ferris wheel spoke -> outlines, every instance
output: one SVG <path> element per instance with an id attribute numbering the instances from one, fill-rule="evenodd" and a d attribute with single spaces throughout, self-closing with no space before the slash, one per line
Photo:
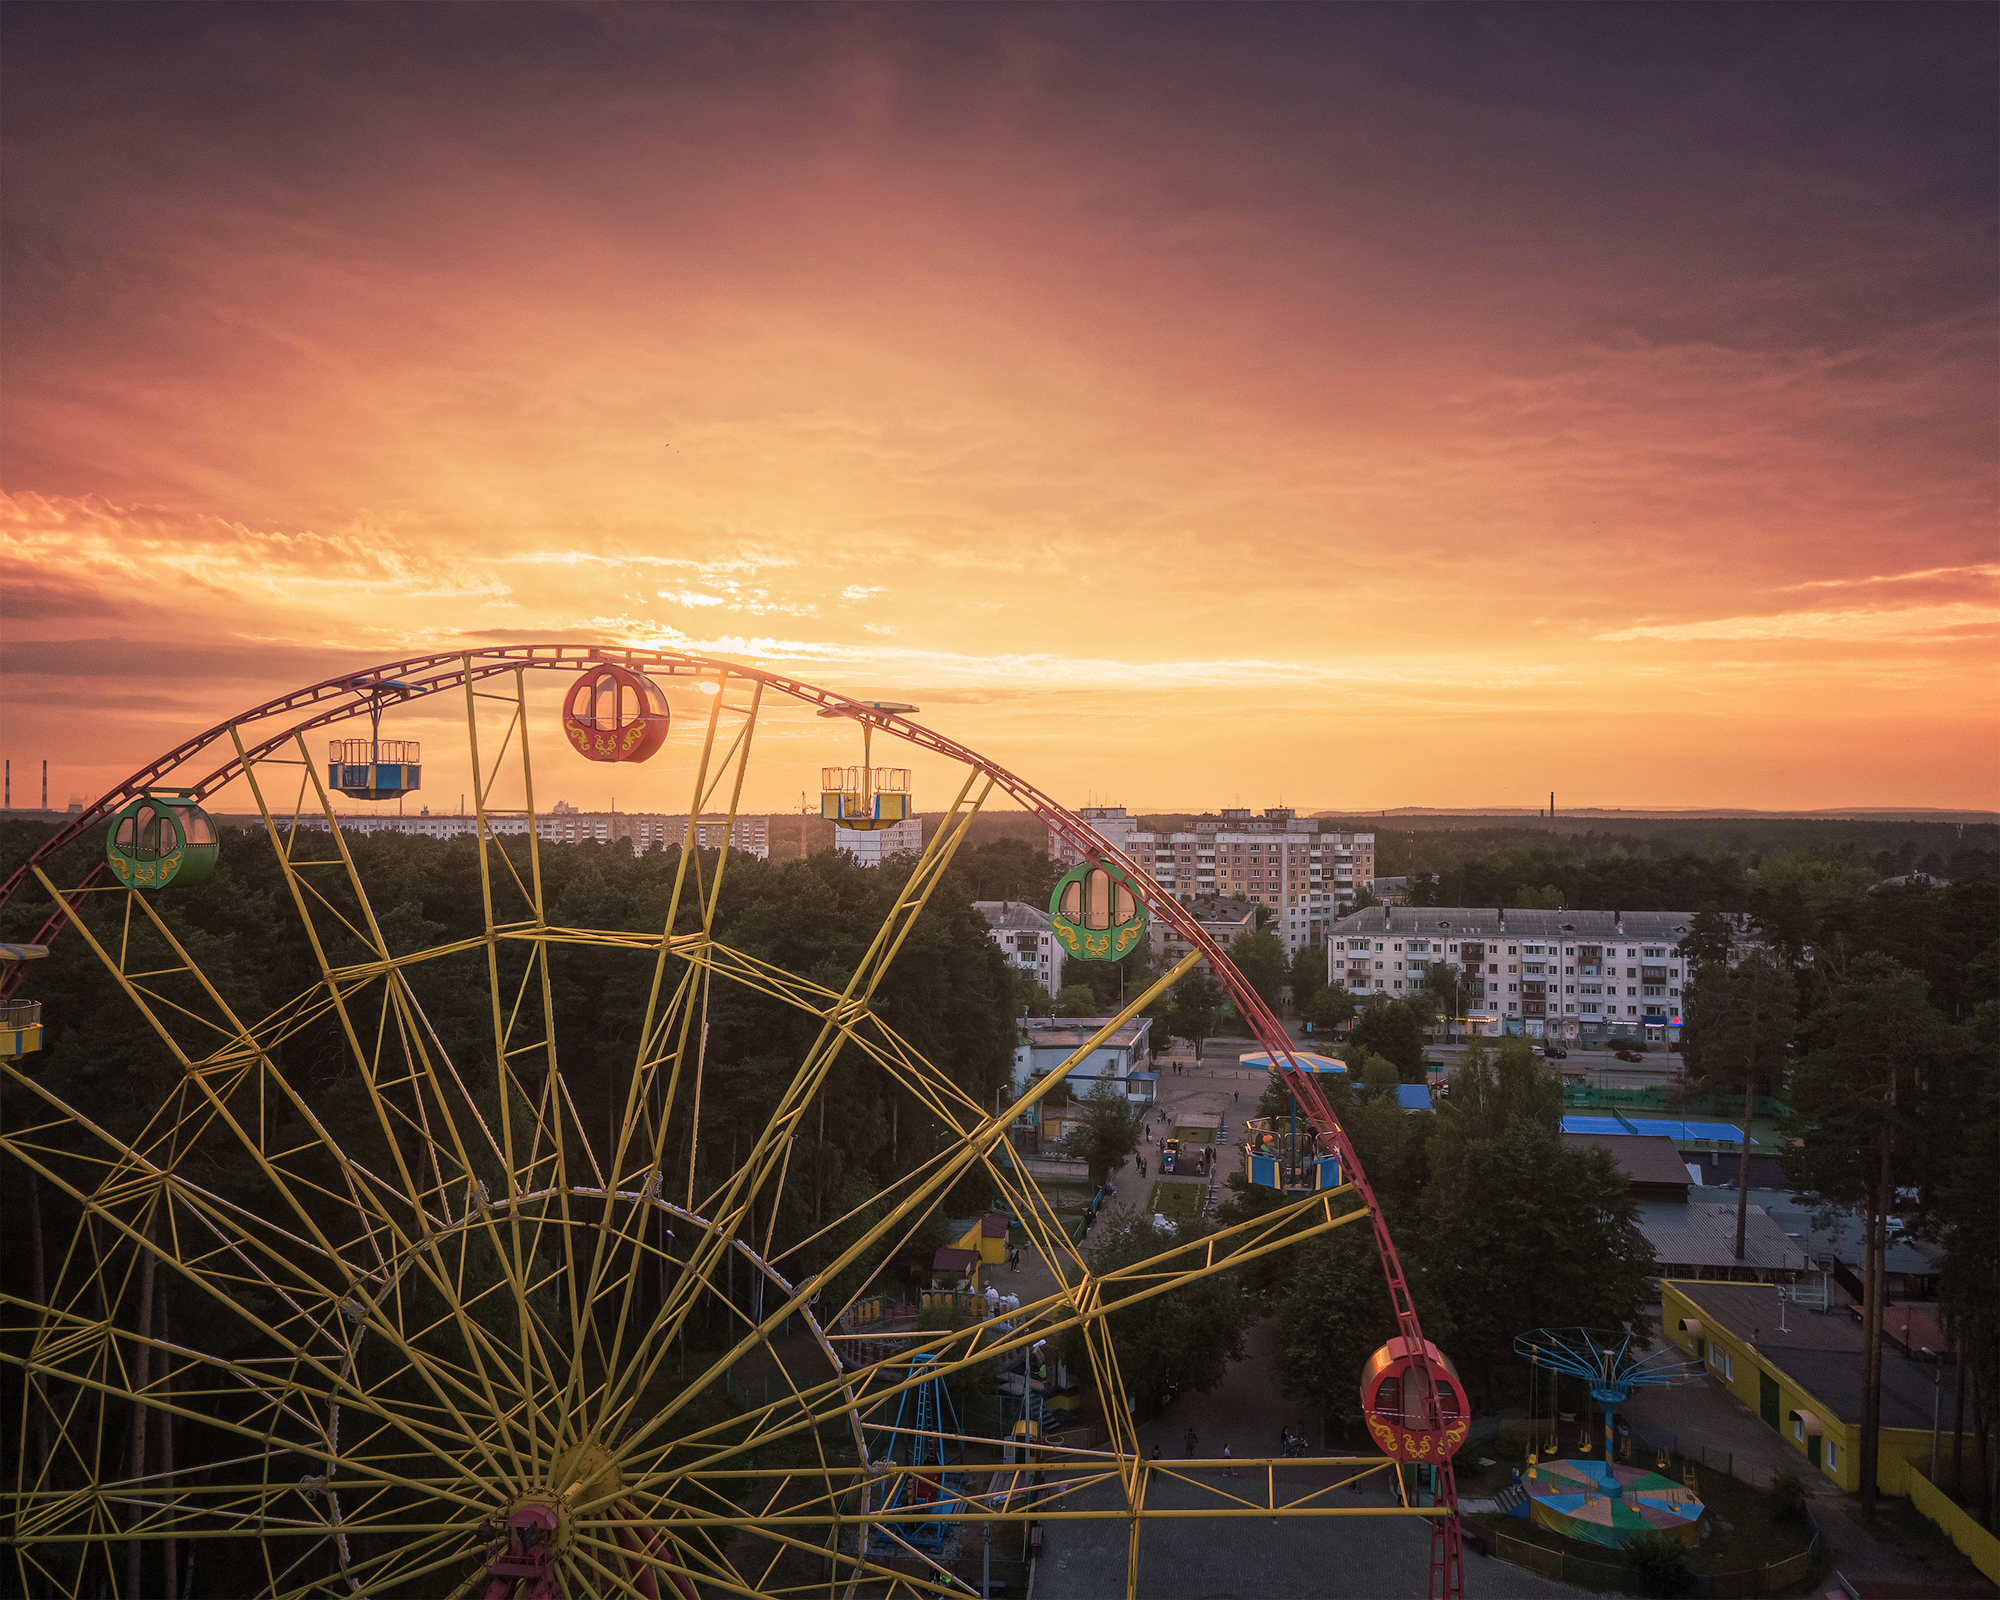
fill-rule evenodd
<path id="1" fill-rule="evenodd" d="M 380 1313 L 379 1301 L 389 1295 L 413 1263 L 450 1304 L 454 1284 L 442 1265 L 407 1252 L 393 1274 L 384 1270 L 372 1292 L 367 1275 L 347 1267 L 346 1295 L 302 1271 L 291 1253 L 263 1241 L 247 1226 L 226 1226 L 222 1207 L 208 1196 L 135 1157 L 128 1146 L 86 1123 L 85 1127 L 134 1168 L 134 1175 L 159 1194 L 178 1199 L 216 1236 L 219 1245 L 247 1272 L 249 1280 L 272 1292 L 311 1327 L 322 1331 L 339 1314 L 365 1307 L 367 1325 L 401 1350 L 412 1371 L 422 1375 L 441 1405 L 456 1413 L 462 1403 L 490 1409 L 498 1405 L 485 1359 L 488 1344 L 461 1313 L 457 1318 L 475 1369 L 463 1378 L 403 1337 L 403 1332 Z M 98 1194 L 88 1194 L 54 1169 L 29 1161 L 84 1209 L 130 1239 L 135 1248 L 162 1254 Z M 286 1342 L 278 1327 L 250 1314 L 213 1272 L 198 1271 L 200 1258 L 172 1257 L 169 1262 L 224 1303 L 235 1317 L 255 1325 L 266 1337 Z M 320 1236 L 324 1259 L 331 1265 L 343 1258 Z M 322 1378 L 331 1379 L 332 1367 L 301 1349 L 301 1354 L 318 1361 Z M 318 1300 L 323 1309 L 311 1313 L 301 1296 Z M 272 1275 L 271 1265 L 292 1280 L 288 1285 Z M 246 1246 L 268 1265 L 262 1266 L 244 1252 Z M 448 1386 L 460 1391 L 456 1402 L 445 1392 Z M 294 1235 L 289 1242 L 295 1247 L 307 1242 Z"/>

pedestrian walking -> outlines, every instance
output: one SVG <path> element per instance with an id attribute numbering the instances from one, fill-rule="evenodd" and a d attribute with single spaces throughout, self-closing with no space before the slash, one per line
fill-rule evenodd
<path id="1" fill-rule="evenodd" d="M 1196 1431 L 1190 1427 L 1185 1434 L 1185 1445 L 1187 1458 L 1192 1459 L 1195 1454 L 1198 1438 Z"/>
<path id="2" fill-rule="evenodd" d="M 1222 1455 L 1225 1462 L 1225 1476 L 1233 1478 L 1235 1475 L 1232 1462 L 1231 1447 L 1226 1443 L 1222 1451 Z"/>
<path id="3" fill-rule="evenodd" d="M 1156 1443 L 1152 1450 L 1151 1459 L 1158 1462 L 1162 1457 L 1162 1447 Z"/>
<path id="4" fill-rule="evenodd" d="M 985 1297 L 987 1302 L 989 1319 L 997 1313 L 999 1297 L 997 1289 L 993 1285 L 988 1284 L 985 1291 Z"/>

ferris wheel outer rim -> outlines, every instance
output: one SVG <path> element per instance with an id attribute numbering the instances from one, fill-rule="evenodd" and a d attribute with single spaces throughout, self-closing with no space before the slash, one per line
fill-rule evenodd
<path id="1" fill-rule="evenodd" d="M 1349 1138 L 1309 1075 L 1298 1066 L 1294 1044 L 1276 1017 L 1198 921 L 1141 866 L 1060 803 L 1014 773 L 956 741 L 877 705 L 766 669 L 683 650 L 548 642 L 434 652 L 343 673 L 267 701 L 216 725 L 140 769 L 68 820 L 0 884 L 0 910 L 4 910 L 41 862 L 79 838 L 94 824 L 249 721 L 340 701 L 247 748 L 186 791 L 196 801 L 222 788 L 268 750 L 361 711 L 385 679 L 399 679 L 404 703 L 512 671 L 577 671 L 608 662 L 633 669 L 741 677 L 818 706 L 828 715 L 845 715 L 968 766 L 989 777 L 1079 853 L 1116 865 L 1131 877 L 1152 915 L 1160 917 L 1191 947 L 1200 949 L 1259 1044 L 1282 1064 L 1277 1068 L 1316 1134 L 1335 1143 L 1348 1178 L 1367 1210 L 1400 1334 L 1420 1350 L 1426 1342 L 1386 1220 Z M 1433 1520 L 1432 1594 L 1462 1594 L 1462 1568 L 1455 1475 L 1440 1421 L 1431 1436 L 1438 1441 L 1439 1492 L 1451 1515 Z M 50 944 L 68 919 L 58 905 L 34 943 Z M 23 970 L 18 964 L 0 999 L 21 981 Z M 441 668 L 433 677 L 410 683 L 408 674 Z M 105 869 L 100 862 L 84 882 L 93 883 Z"/>

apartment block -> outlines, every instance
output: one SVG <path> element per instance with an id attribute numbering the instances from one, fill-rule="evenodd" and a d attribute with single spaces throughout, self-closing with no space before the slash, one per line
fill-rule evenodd
<path id="1" fill-rule="evenodd" d="M 1328 978 L 1358 996 L 1401 997 L 1424 987 L 1431 968 L 1442 966 L 1455 982 L 1444 997 L 1471 1034 L 1509 1033 L 1600 1040 L 1621 1036 L 1663 1041 L 1679 1039 L 1688 963 L 1677 947 L 1692 923 L 1693 912 L 1551 911 L 1505 908 L 1375 906 L 1333 923 L 1327 942 Z"/>
<path id="2" fill-rule="evenodd" d="M 1235 939 L 1255 929 L 1255 907 L 1243 901 L 1207 896 L 1179 897 L 1205 934 L 1226 952 Z M 1153 956 L 1171 966 L 1188 953 L 1190 946 L 1171 925 L 1156 917 L 1151 925 L 1150 939 Z M 1197 970 L 1208 972 L 1210 964 L 1204 959 Z"/>
<path id="3" fill-rule="evenodd" d="M 1323 830 L 1318 819 L 1301 818 L 1289 808 L 1269 808 L 1259 814 L 1242 807 L 1199 818 L 1189 832 L 1148 832 L 1121 808 L 1085 808 L 1079 815 L 1177 897 L 1219 896 L 1268 907 L 1271 928 L 1290 952 L 1328 937 L 1334 921 L 1354 903 L 1357 889 L 1372 886 L 1375 875 L 1375 834 Z M 1060 871 L 1079 861 L 1077 852 L 1051 831 L 1050 854 Z"/>
<path id="4" fill-rule="evenodd" d="M 1036 979 L 1053 998 L 1061 990 L 1065 953 L 1055 935 L 1049 912 L 1030 903 L 1020 901 L 974 902 L 975 909 L 987 920 L 990 935 L 1012 967 Z"/>
<path id="5" fill-rule="evenodd" d="M 545 843 L 608 843 L 627 840 L 636 854 L 655 848 L 680 848 L 687 836 L 687 815 L 636 812 L 584 811 L 561 800 L 536 819 L 536 836 Z M 444 839 L 476 836 L 477 816 L 469 813 L 433 815 L 427 808 L 412 816 L 395 813 L 341 813 L 338 818 L 342 830 L 363 834 L 396 833 Z M 698 849 L 718 849 L 727 834 L 731 850 L 769 858 L 768 818 L 760 815 L 739 815 L 732 825 L 726 815 L 716 814 L 696 818 L 695 844 Z M 496 814 L 489 817 L 489 833 L 498 836 L 519 836 L 527 833 L 527 818 L 518 815 Z M 301 817 L 302 825 L 322 825 L 317 818 Z"/>
<path id="6" fill-rule="evenodd" d="M 915 816 L 884 828 L 876 829 L 853 829 L 837 826 L 833 829 L 835 848 L 848 854 L 861 866 L 877 866 L 888 857 L 900 854 L 920 854 L 923 847 L 922 821 Z"/>

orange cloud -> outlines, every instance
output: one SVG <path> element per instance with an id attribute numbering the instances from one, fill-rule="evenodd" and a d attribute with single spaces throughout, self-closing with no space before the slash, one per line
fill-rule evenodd
<path id="1" fill-rule="evenodd" d="M 0 603 L 8 613 L 9 750 L 102 786 L 187 730 L 305 677 L 465 638 L 678 641 L 936 707 L 935 720 L 1058 791 L 1172 806 L 1279 797 L 1320 806 L 1517 803 L 1555 786 L 1581 804 L 1990 805 L 1994 798 L 1991 164 L 1937 129 L 1992 125 L 1983 12 L 1896 26 L 1858 9 L 1810 26 L 1788 13 L 1664 25 L 1632 13 L 1348 11 L 1269 13 L 1240 28 L 1194 12 L 989 12 L 519 11 L 475 25 L 454 13 L 143 13 L 109 41 L 55 11 L 10 25 L 0 473 Z M 1752 62 L 1770 81 L 1739 94 L 1721 62 Z M 610 777 L 578 771 L 570 798 L 604 799 Z"/>

